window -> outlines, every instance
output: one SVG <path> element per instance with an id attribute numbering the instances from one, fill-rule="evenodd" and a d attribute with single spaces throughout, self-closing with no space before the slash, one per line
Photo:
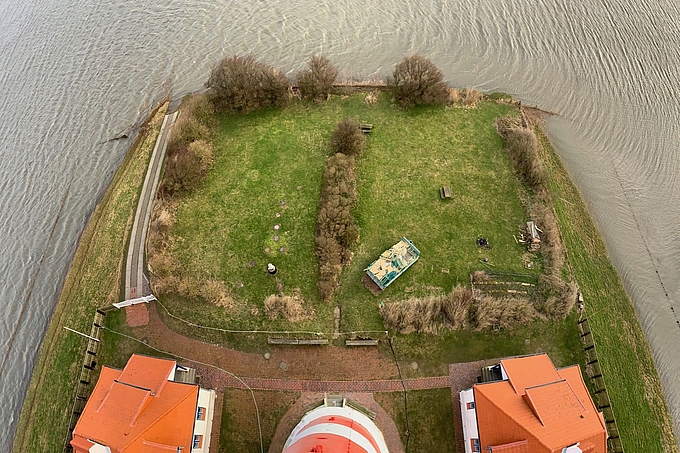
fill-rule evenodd
<path id="1" fill-rule="evenodd" d="M 206 414 L 205 408 L 200 406 L 197 408 L 196 419 L 197 420 L 205 420 Z"/>
<path id="2" fill-rule="evenodd" d="M 473 401 L 471 402 L 469 402 L 465 405 L 467 405 L 467 410 L 471 410 L 475 409 L 475 402 Z"/>
<path id="3" fill-rule="evenodd" d="M 473 453 L 474 452 L 481 452 L 481 445 L 478 438 L 473 438 L 471 439 L 470 440 Z"/>
<path id="4" fill-rule="evenodd" d="M 202 448 L 203 439 L 203 435 L 194 435 L 193 440 L 192 448 L 196 449 L 198 448 Z"/>

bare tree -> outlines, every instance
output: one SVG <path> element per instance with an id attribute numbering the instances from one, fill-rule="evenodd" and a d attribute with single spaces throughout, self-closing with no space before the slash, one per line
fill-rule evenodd
<path id="1" fill-rule="evenodd" d="M 439 69 L 427 58 L 419 55 L 410 56 L 405 58 L 395 66 L 391 83 L 392 94 L 401 105 L 408 107 L 415 105 L 430 104 L 443 104 L 447 101 L 448 95 L 448 88 L 443 79 L 443 75 Z"/>
<path id="2" fill-rule="evenodd" d="M 225 58 L 215 65 L 205 86 L 210 88 L 213 101 L 218 108 L 231 112 L 246 113 L 259 109 L 269 107 L 280 107 L 285 106 L 289 99 L 289 81 L 285 76 L 271 66 L 258 61 L 251 55 L 241 56 L 237 55 Z"/>
<path id="3" fill-rule="evenodd" d="M 331 151 L 333 154 L 340 153 L 350 156 L 354 156 L 360 154 L 365 147 L 365 138 L 359 126 L 353 119 L 346 118 L 339 122 L 331 137 L 330 144 Z"/>
<path id="4" fill-rule="evenodd" d="M 326 56 L 313 56 L 308 63 L 308 68 L 297 73 L 298 90 L 304 99 L 325 99 L 330 94 L 338 74 L 338 70 Z"/>

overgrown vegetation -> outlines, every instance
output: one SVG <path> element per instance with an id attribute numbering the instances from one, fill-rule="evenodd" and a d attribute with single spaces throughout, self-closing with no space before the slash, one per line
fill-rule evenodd
<path id="1" fill-rule="evenodd" d="M 264 302 L 264 308 L 266 316 L 270 319 L 274 320 L 282 317 L 292 323 L 295 323 L 314 316 L 314 311 L 304 309 L 304 301 L 300 293 L 299 289 L 296 289 L 292 295 L 286 295 L 282 293 L 269 295 Z"/>
<path id="2" fill-rule="evenodd" d="M 363 151 L 366 145 L 366 141 L 363 133 L 360 128 L 358 123 L 348 117 L 339 122 L 330 139 L 330 149 L 332 154 L 340 153 L 349 156 L 357 156 Z"/>
<path id="3" fill-rule="evenodd" d="M 328 302 L 339 286 L 339 279 L 342 268 L 350 263 L 352 256 L 351 247 L 359 240 L 359 228 L 352 214 L 357 198 L 354 168 L 354 157 L 338 153 L 329 158 L 323 172 L 323 180 L 316 231 L 316 253 L 319 265 L 319 280 L 318 287 L 322 299 Z"/>
<path id="4" fill-rule="evenodd" d="M 159 189 L 162 195 L 171 196 L 186 194 L 199 187 L 203 181 L 208 170 L 214 161 L 213 146 L 211 142 L 215 126 L 215 118 L 212 104 L 206 95 L 196 95 L 188 98 L 182 105 L 180 115 L 172 129 L 167 151 L 164 176 L 162 183 Z"/>
<path id="5" fill-rule="evenodd" d="M 472 323 L 477 330 L 492 329 L 510 329 L 522 324 L 526 324 L 534 319 L 536 311 L 531 301 L 523 297 L 512 297 L 506 296 L 502 297 L 483 295 L 473 305 L 471 315 Z"/>
<path id="6" fill-rule="evenodd" d="M 499 135 L 501 135 L 505 141 L 505 148 L 520 176 L 536 193 L 545 190 L 547 179 L 547 173 L 539 154 L 539 143 L 533 131 L 529 128 L 522 124 L 520 119 L 513 117 L 504 117 L 496 120 L 496 125 Z"/>
<path id="7" fill-rule="evenodd" d="M 449 294 L 430 296 L 423 298 L 412 298 L 403 302 L 393 302 L 383 305 L 380 310 L 386 328 L 405 334 L 414 332 L 425 333 L 437 333 L 445 326 L 452 329 L 459 329 L 464 327 L 468 319 L 468 311 L 475 297 L 471 289 L 457 285 Z"/>
<path id="8" fill-rule="evenodd" d="M 282 73 L 271 66 L 258 60 L 251 55 L 235 55 L 221 60 L 213 68 L 206 85 L 210 90 L 211 99 L 219 109 L 226 112 L 241 113 L 248 113 L 252 111 L 269 107 L 283 107 L 288 103 L 290 96 L 290 82 Z"/>
<path id="9" fill-rule="evenodd" d="M 448 104 L 457 105 L 459 104 L 465 107 L 475 107 L 484 97 L 482 93 L 475 89 L 470 87 L 467 87 L 462 89 L 456 88 L 449 88 Z"/>
<path id="10" fill-rule="evenodd" d="M 326 56 L 313 56 L 308 63 L 308 67 L 304 70 L 297 72 L 297 85 L 300 95 L 303 99 L 322 100 L 327 99 L 330 95 L 338 75 L 338 70 Z"/>
<path id="11" fill-rule="evenodd" d="M 417 54 L 405 58 L 395 66 L 390 84 L 393 97 L 404 107 L 411 107 L 417 105 L 442 105 L 447 102 L 449 95 L 448 87 L 440 70 L 427 58 Z"/>

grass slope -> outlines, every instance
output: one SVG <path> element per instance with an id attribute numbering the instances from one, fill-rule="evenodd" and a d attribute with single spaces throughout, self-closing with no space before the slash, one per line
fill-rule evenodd
<path id="1" fill-rule="evenodd" d="M 545 136 L 540 136 L 544 149 L 543 158 L 551 174 L 550 188 L 562 235 L 568 251 L 568 259 L 585 298 L 586 312 L 595 340 L 601 365 L 624 448 L 627 452 L 678 452 L 672 430 L 672 424 L 652 355 L 633 308 L 616 271 L 610 262 L 606 248 L 589 215 L 579 193 L 568 177 L 551 145 Z"/>
<path id="2" fill-rule="evenodd" d="M 114 178 L 102 201 L 96 208 L 82 236 L 54 314 L 43 342 L 22 409 L 12 452 L 62 451 L 66 437 L 76 383 L 82 365 L 85 343 L 82 338 L 63 329 L 65 325 L 78 330 L 88 332 L 96 308 L 118 300 L 127 240 L 134 216 L 137 201 L 147 167 L 164 114 L 164 109 L 160 109 L 151 119 L 146 133 L 141 133 L 129 151 Z"/>

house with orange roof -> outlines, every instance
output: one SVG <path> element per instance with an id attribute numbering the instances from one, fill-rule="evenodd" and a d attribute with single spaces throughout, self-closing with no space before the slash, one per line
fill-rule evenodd
<path id="1" fill-rule="evenodd" d="M 460 400 L 466 453 L 480 452 L 491 453 L 607 453 L 607 433 L 603 414 L 597 410 L 584 382 L 578 365 L 557 369 L 545 353 L 529 356 L 504 359 L 482 378 L 483 383 L 476 384 L 471 388 L 460 392 Z"/>
<path id="2" fill-rule="evenodd" d="M 134 354 L 122 370 L 103 366 L 92 394 L 88 400 L 73 432 L 71 444 L 75 453 L 207 453 L 209 448 L 215 398 L 214 390 L 201 389 L 195 382 L 193 370 L 179 366 L 175 361 Z"/>

